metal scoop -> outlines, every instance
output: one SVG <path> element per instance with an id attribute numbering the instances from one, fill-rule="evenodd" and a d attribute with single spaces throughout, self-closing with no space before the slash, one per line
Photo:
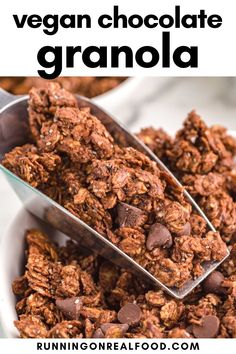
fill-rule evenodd
<path id="1" fill-rule="evenodd" d="M 205 278 L 229 255 L 229 251 L 225 258 L 220 261 L 216 261 L 206 262 L 203 266 L 204 272 L 201 276 L 194 280 L 189 281 L 181 288 L 167 287 L 141 266 L 112 243 L 70 212 L 36 189 L 32 187 L 0 164 L 0 168 L 13 188 L 27 210 L 36 216 L 80 243 L 82 247 L 88 248 L 101 255 L 121 267 L 127 268 L 133 272 L 138 276 L 143 275 L 145 279 L 151 281 L 156 286 L 160 287 L 175 298 L 182 299 L 189 293 Z M 5 154 L 15 147 L 28 143 L 29 137 L 28 117 L 27 106 L 28 96 L 13 96 L 0 89 L 0 163 Z M 92 101 L 77 95 L 78 107 L 90 107 L 92 114 L 96 116 L 104 125 L 114 138 L 117 143 L 123 145 L 130 146 L 144 153 L 151 159 L 155 161 L 158 165 L 179 188 L 183 188 L 181 184 L 161 161 L 157 158 L 155 154 L 133 135 L 126 130 L 122 125 L 96 105 Z M 185 197 L 205 220 L 210 230 L 215 231 L 213 226 L 199 207 L 185 189 L 184 191 Z"/>

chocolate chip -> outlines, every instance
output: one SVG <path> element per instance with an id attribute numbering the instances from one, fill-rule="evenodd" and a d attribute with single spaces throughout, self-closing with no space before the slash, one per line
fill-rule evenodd
<path id="1" fill-rule="evenodd" d="M 141 310 L 138 305 L 132 303 L 128 303 L 125 305 L 119 310 L 118 315 L 118 319 L 120 323 L 132 325 L 136 324 L 140 321 L 142 313 Z"/>
<path id="2" fill-rule="evenodd" d="M 122 202 L 121 201 L 118 205 L 117 210 L 118 218 L 117 216 L 117 221 L 120 227 L 136 227 L 140 226 L 144 224 L 146 220 L 146 216 L 144 212 L 141 210 L 135 207 Z"/>
<path id="3" fill-rule="evenodd" d="M 116 323 L 105 323 L 100 326 L 100 327 L 104 335 L 106 335 L 106 333 L 110 328 L 114 327 L 119 329 L 123 336 L 126 333 L 129 327 L 129 325 L 125 323 L 124 324 Z"/>
<path id="4" fill-rule="evenodd" d="M 99 328 L 94 332 L 93 337 L 94 338 L 105 338 L 103 331 Z"/>
<path id="5" fill-rule="evenodd" d="M 220 322 L 218 317 L 213 315 L 209 315 L 202 318 L 202 324 L 200 325 L 193 325 L 193 333 L 196 338 L 215 338 L 217 335 L 219 331 L 219 328 Z"/>
<path id="6" fill-rule="evenodd" d="M 61 299 L 57 299 L 56 301 L 56 305 L 67 318 L 70 319 L 79 320 L 80 310 L 82 306 L 82 300 L 78 297 L 70 297 L 72 298 Z"/>
<path id="7" fill-rule="evenodd" d="M 191 234 L 191 224 L 188 222 L 183 226 L 182 230 L 177 233 L 178 236 L 187 236 Z"/>
<path id="8" fill-rule="evenodd" d="M 146 248 L 150 251 L 152 251 L 155 247 L 159 247 L 168 248 L 172 246 L 172 238 L 171 234 L 167 228 L 163 225 L 159 223 L 154 223 L 156 224 L 153 224 L 149 231 L 146 243 Z"/>
<path id="9" fill-rule="evenodd" d="M 189 333 L 192 334 L 193 334 L 193 325 L 188 325 L 190 326 L 187 326 L 185 330 Z"/>
<path id="10" fill-rule="evenodd" d="M 221 285 L 224 278 L 223 274 L 218 271 L 213 271 L 205 280 L 203 283 L 203 288 L 206 293 L 214 293 L 218 294 L 226 292 L 225 291 L 225 290 Z"/>

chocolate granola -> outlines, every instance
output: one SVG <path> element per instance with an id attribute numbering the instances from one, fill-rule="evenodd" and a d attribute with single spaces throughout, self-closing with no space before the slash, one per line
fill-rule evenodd
<path id="1" fill-rule="evenodd" d="M 47 236 L 38 230 L 30 230 L 26 233 L 27 251 L 27 261 L 24 274 L 13 282 L 13 291 L 18 299 L 16 306 L 18 317 L 15 324 L 22 338 L 190 338 L 236 338 L 235 290 L 236 274 L 235 250 L 219 270 L 212 273 L 207 279 L 182 301 L 175 300 L 161 290 L 155 290 L 125 269 L 121 269 L 104 259 L 88 251 L 82 251 L 80 246 L 69 240 L 65 246 L 59 247 L 51 242 Z"/>
<path id="2" fill-rule="evenodd" d="M 225 128 L 218 126 L 208 127 L 198 115 L 193 111 L 189 115 L 184 124 L 183 128 L 176 135 L 175 139 L 171 141 L 170 138 L 165 138 L 162 144 L 166 144 L 163 157 L 166 163 L 201 207 L 212 223 L 221 234 L 224 240 L 229 242 L 235 233 L 236 227 L 236 211 L 234 199 L 235 193 L 235 168 L 234 159 L 236 151 L 236 143 L 235 139 L 228 135 Z M 151 129 L 152 133 L 146 132 L 147 136 L 145 138 L 145 130 L 138 135 L 145 143 L 150 135 L 155 142 L 155 136 L 159 136 L 159 130 Z M 154 141 L 148 145 L 156 154 Z"/>
<path id="3" fill-rule="evenodd" d="M 208 261 L 219 261 L 227 254 L 227 248 L 219 233 L 207 230 L 204 220 L 196 213 L 185 199 L 182 190 L 177 191 L 177 187 L 158 167 L 156 163 L 135 149 L 118 145 L 102 123 L 87 108 L 79 109 L 75 97 L 55 83 L 51 83 L 40 89 L 34 88 L 30 91 L 29 106 L 29 126 L 34 143 L 15 148 L 4 157 L 3 165 L 29 183 L 60 203 L 73 214 L 81 219 L 110 240 L 167 286 L 182 287 L 186 282 L 203 274 L 203 262 Z M 194 228 L 199 222 L 203 225 L 196 235 Z M 46 296 L 57 290 L 47 289 Z M 225 158 L 222 157 L 222 165 L 226 165 Z M 215 145 L 220 146 L 217 140 Z M 162 132 L 162 138 L 166 137 Z"/>
<path id="4" fill-rule="evenodd" d="M 236 150 L 236 142 L 223 128 L 217 127 L 208 128 L 198 115 L 192 112 L 184 123 L 184 128 L 172 139 L 162 131 L 151 128 L 142 130 L 139 137 L 168 164 L 200 204 L 231 249 L 230 257 L 200 285 L 182 301 L 175 300 L 161 290 L 155 290 L 125 269 L 121 269 L 89 251 L 82 251 L 80 247 L 70 241 L 62 248 L 51 243 L 47 236 L 38 230 L 27 231 L 27 262 L 24 275 L 13 282 L 13 290 L 18 298 L 16 309 L 19 317 L 15 324 L 22 338 L 120 338 L 236 338 L 236 320 L 235 303 L 236 291 L 235 196 L 235 185 L 234 158 Z M 86 136 L 86 157 L 93 151 L 96 157 L 93 162 L 81 161 L 80 153 L 72 154 L 69 150 L 57 148 L 41 150 L 45 137 L 38 133 L 40 126 L 36 125 L 37 146 L 23 148 L 8 155 L 5 161 L 13 171 L 31 183 L 35 180 L 40 188 L 55 199 L 70 203 L 71 211 L 83 217 L 80 206 L 86 204 L 86 220 L 105 233 L 109 227 L 108 237 L 138 260 L 145 259 L 145 267 L 153 258 L 158 264 L 159 275 L 167 268 L 177 264 L 169 281 L 178 279 L 178 275 L 192 262 L 195 275 L 202 273 L 199 259 L 209 258 L 208 252 L 217 254 L 224 245 L 218 234 L 207 232 L 205 221 L 191 210 L 179 195 L 168 190 L 165 180 L 147 158 L 133 150 L 115 146 L 109 135 L 101 131 L 100 135 L 112 151 L 99 147 L 91 138 L 91 132 Z M 63 122 L 59 122 L 57 127 L 58 139 L 53 135 L 54 146 L 58 146 L 63 130 L 71 138 L 70 131 L 64 129 Z M 50 116 L 48 125 L 54 119 L 50 103 L 44 113 Z M 40 158 L 43 153 L 51 154 L 49 166 Z M 33 163 L 41 172 L 34 177 L 35 169 L 30 169 L 32 161 L 37 161 L 40 167 Z M 109 211 L 116 207 L 116 229 L 113 231 L 113 215 Z M 149 214 L 153 207 L 153 200 L 157 200 L 155 215 Z M 56 178 L 63 184 L 57 192 Z M 27 151 L 25 164 L 19 162 Z M 36 155 L 35 160 L 30 154 L 33 148 Z M 96 214 L 89 208 L 96 204 Z M 38 107 L 31 104 L 31 108 L 37 112 Z M 64 100 L 64 106 L 74 100 Z M 84 135 L 80 134 L 80 142 L 85 140 Z M 166 193 L 169 197 L 165 205 Z M 145 258 L 142 252 L 145 246 Z M 97 215 L 95 222 L 91 220 Z M 209 252 L 208 241 L 211 247 Z"/>

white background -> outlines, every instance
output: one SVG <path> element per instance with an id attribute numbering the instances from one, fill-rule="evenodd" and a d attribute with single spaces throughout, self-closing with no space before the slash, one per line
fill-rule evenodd
<path id="1" fill-rule="evenodd" d="M 138 353 L 142 354 L 147 353 L 179 354 L 202 353 L 208 353 L 213 352 L 216 354 L 220 354 L 225 351 L 227 344 L 227 350 L 226 352 L 230 354 L 235 352 L 236 339 L 227 340 L 221 339 L 199 339 L 197 340 L 192 338 L 187 340 L 183 339 L 110 339 L 101 340 L 95 339 L 75 339 L 77 340 L 67 339 L 40 340 L 32 339 L 16 339 L 12 340 L 6 339 L 2 339 L 2 353 L 7 354 L 17 353 L 18 354 L 25 354 L 46 353 L 51 354 L 58 353 L 62 354 L 63 353 L 67 354 L 72 353 L 84 353 L 88 354 L 97 353 L 107 354 L 111 353 Z M 130 342 L 131 349 L 137 342 L 142 343 L 158 343 L 159 347 L 157 350 L 149 350 L 141 349 L 135 350 L 130 349 L 126 350 L 89 350 L 91 349 L 83 350 L 79 349 L 78 351 L 74 350 L 49 350 L 45 351 L 41 350 L 37 350 L 37 342 L 43 343 L 47 342 L 54 343 L 71 343 L 75 342 L 79 343 L 83 343 L 82 348 L 84 348 L 84 344 L 104 342 L 119 343 L 125 343 L 128 349 Z M 186 349 L 184 344 L 185 349 L 181 349 L 181 343 L 189 343 L 189 349 L 192 342 L 199 343 L 200 351 L 196 350 Z M 160 343 L 165 343 L 167 349 L 161 350 L 160 348 Z M 177 348 L 176 343 L 178 343 L 178 350 L 171 348 L 174 342 L 174 348 Z M 92 348 L 94 348 L 94 344 L 92 344 Z"/>
<path id="2" fill-rule="evenodd" d="M 236 33 L 235 0 L 207 0 L 181 0 L 177 1 L 169 0 L 124 1 L 104 0 L 99 1 L 89 0 L 84 1 L 72 0 L 63 1 L 53 0 L 47 1 L 15 0 L 1 1 L 0 22 L 1 45 L 0 66 L 0 75 L 26 76 L 37 75 L 37 71 L 40 67 L 37 61 L 37 53 L 40 48 L 46 45 L 59 45 L 65 47 L 69 45 L 75 46 L 80 45 L 84 48 L 91 45 L 104 45 L 108 46 L 115 45 L 129 45 L 135 50 L 144 45 L 150 45 L 156 47 L 161 53 L 161 28 L 149 29 L 143 27 L 139 29 L 100 29 L 96 23 L 98 16 L 104 13 L 112 13 L 113 5 L 118 4 L 121 13 L 132 14 L 137 13 L 143 16 L 152 13 L 159 15 L 167 13 L 173 14 L 175 4 L 181 6 L 182 14 L 189 13 L 198 13 L 201 8 L 209 15 L 217 13 L 223 17 L 223 25 L 217 29 L 206 28 L 202 29 L 171 29 L 172 49 L 180 45 L 199 46 L 199 69 L 181 69 L 173 65 L 168 69 L 162 68 L 160 63 L 152 69 L 145 69 L 136 66 L 132 69 L 126 69 L 121 67 L 117 69 L 91 69 L 84 67 L 79 54 L 74 69 L 64 69 L 62 74 L 71 76 L 104 75 L 166 75 L 170 76 L 199 75 L 213 76 L 222 75 L 236 75 L 236 47 L 234 38 Z M 56 35 L 50 36 L 43 33 L 42 28 L 34 29 L 27 27 L 23 29 L 17 29 L 12 14 L 37 14 L 41 15 L 52 14 L 89 14 L 92 18 L 92 29 L 60 29 Z"/>

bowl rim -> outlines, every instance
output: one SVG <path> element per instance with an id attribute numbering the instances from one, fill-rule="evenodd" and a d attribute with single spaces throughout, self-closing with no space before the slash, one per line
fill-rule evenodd
<path id="1" fill-rule="evenodd" d="M 139 81 L 140 77 L 135 77 L 131 76 L 129 77 L 128 77 L 123 81 L 113 88 L 106 91 L 98 95 L 91 98 L 92 99 L 102 99 L 113 94 L 115 94 L 119 91 L 125 89 L 126 89 L 127 86 L 132 87 L 134 84 L 134 82 Z M 112 79 L 112 76 L 111 77 Z"/>
<path id="2" fill-rule="evenodd" d="M 147 77 L 137 77 L 133 76 L 135 77 L 129 77 L 112 89 L 105 92 L 99 95 L 92 97 L 91 100 L 100 105 L 105 107 L 112 107 L 118 105 L 124 99 L 130 99 L 132 94 L 132 93 L 137 92 L 136 91 L 140 85 L 146 78 Z"/>
<path id="3" fill-rule="evenodd" d="M 9 245 L 9 236 L 13 231 L 14 225 L 20 222 L 21 219 L 28 213 L 23 207 L 19 209 L 6 228 L 1 238 L 0 243 L 0 269 L 4 270 L 1 276 L 2 280 L 2 284 L 0 290 L 0 321 L 1 331 L 3 332 L 3 336 L 8 338 L 12 338 L 12 335 L 14 331 L 13 323 L 8 323 L 7 316 L 9 314 L 9 307 L 11 306 L 9 297 L 7 299 L 7 293 L 9 292 L 9 288 L 12 285 L 8 283 L 9 280 L 7 276 L 6 270 L 7 254 L 6 250 L 8 249 Z M 17 319 L 17 316 L 14 318 Z"/>

